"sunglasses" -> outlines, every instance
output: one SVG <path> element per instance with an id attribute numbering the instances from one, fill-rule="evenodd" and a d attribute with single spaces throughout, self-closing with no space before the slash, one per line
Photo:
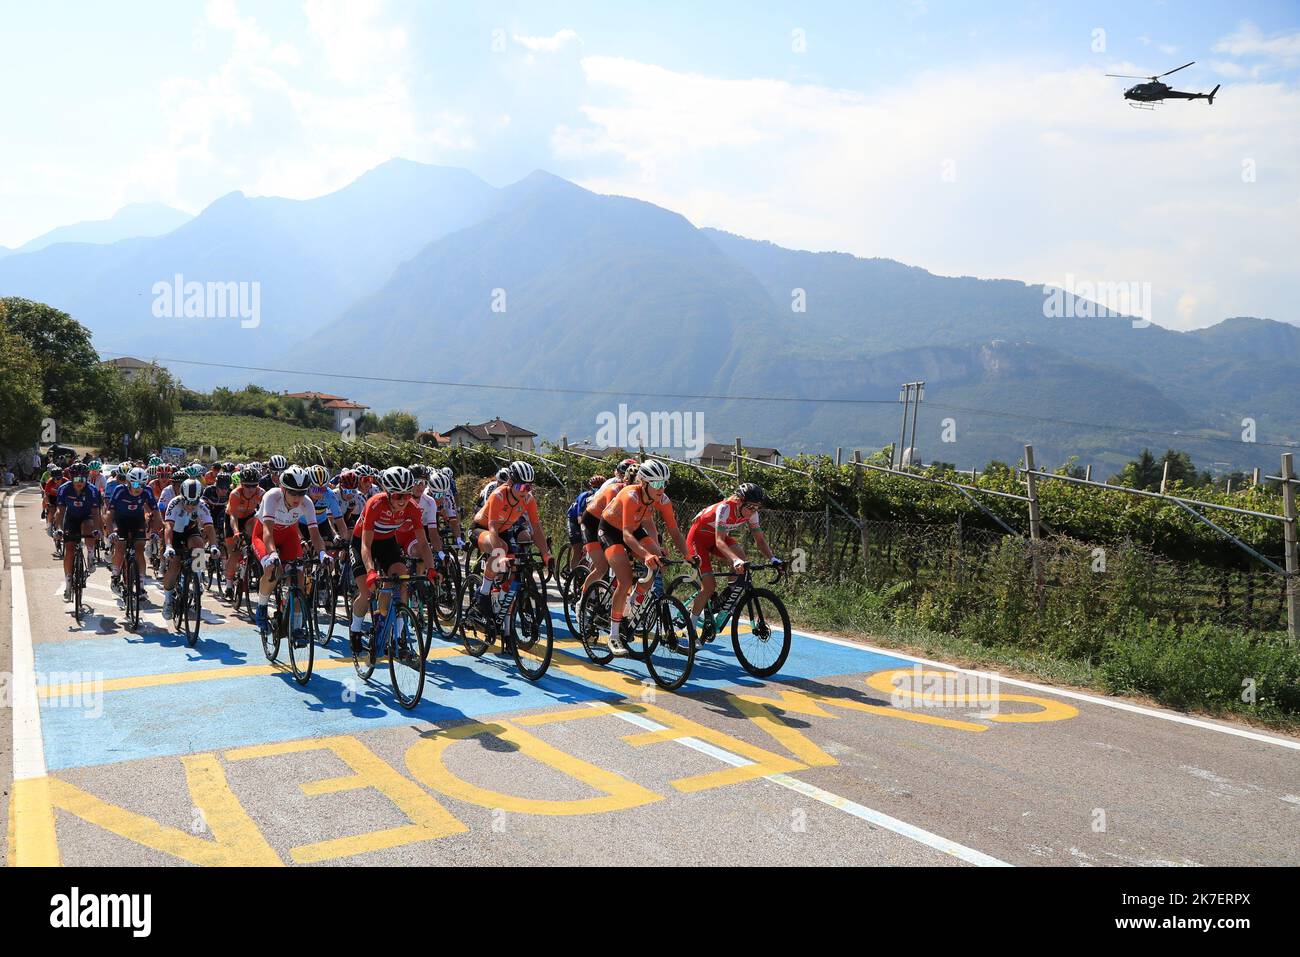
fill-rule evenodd
<path id="1" fill-rule="evenodd" d="M 665 488 L 667 483 L 666 481 L 652 481 L 648 483 L 650 487 L 657 490 L 661 490 Z"/>
<path id="2" fill-rule="evenodd" d="M 530 483 L 514 483 L 514 487 L 519 491 L 524 492 L 530 491 L 533 487 L 534 483 L 528 482 Z"/>
<path id="3" fill-rule="evenodd" d="M 390 493 L 389 496 L 392 501 L 405 501 L 411 497 L 411 493 Z"/>

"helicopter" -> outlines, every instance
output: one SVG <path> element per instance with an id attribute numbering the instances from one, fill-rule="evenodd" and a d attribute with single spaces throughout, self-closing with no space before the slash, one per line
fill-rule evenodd
<path id="1" fill-rule="evenodd" d="M 1134 85 L 1124 92 L 1124 99 L 1131 101 L 1129 106 L 1142 109 L 1154 109 L 1155 105 L 1166 99 L 1206 99 L 1211 106 L 1221 84 L 1215 86 L 1210 93 L 1193 93 L 1178 91 L 1158 81 L 1162 78 L 1192 65 L 1197 61 L 1190 62 L 1158 76 L 1143 77 L 1113 74 L 1105 74 L 1110 77 L 1145 79 L 1149 82 Z"/>

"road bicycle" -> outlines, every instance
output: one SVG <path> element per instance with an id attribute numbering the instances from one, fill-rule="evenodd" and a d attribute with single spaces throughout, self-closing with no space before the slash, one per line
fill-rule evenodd
<path id="1" fill-rule="evenodd" d="M 144 532 L 136 532 L 123 537 L 124 553 L 124 561 L 120 587 L 120 597 L 124 615 L 124 623 L 127 630 L 134 632 L 139 628 L 141 617 L 141 609 L 145 594 L 139 564 L 136 558 L 135 541 L 145 536 Z"/>
<path id="2" fill-rule="evenodd" d="M 763 678 L 776 674 L 787 659 L 791 646 L 791 628 L 788 613 L 781 599 L 769 589 L 753 586 L 753 572 L 774 568 L 774 583 L 781 579 L 786 565 L 769 563 L 760 564 L 747 563 L 743 571 L 715 572 L 702 570 L 699 575 L 733 579 L 726 589 L 711 596 L 704 608 L 699 640 L 701 645 L 712 642 L 730 622 L 733 649 L 739 662 L 753 676 Z M 689 607 L 698 593 L 699 584 L 695 576 L 687 574 L 673 579 L 667 589 L 668 594 L 678 596 Z"/>
<path id="3" fill-rule="evenodd" d="M 573 568 L 557 574 L 559 596 L 561 600 L 566 624 L 571 635 L 576 637 L 579 635 L 577 611 L 581 595 L 582 587 L 591 570 L 591 557 L 584 553 L 579 563 Z"/>
<path id="4" fill-rule="evenodd" d="M 369 681 L 379 660 L 388 659 L 391 685 L 396 700 L 406 711 L 415 708 L 421 699 L 426 677 L 426 660 L 429 648 L 428 640 L 416 613 L 401 597 L 402 586 L 415 584 L 411 575 L 385 576 L 379 577 L 370 601 L 372 628 L 353 639 L 352 650 L 355 671 L 362 680 Z M 380 596 L 387 596 L 387 610 L 382 617 L 378 613 Z"/>
<path id="5" fill-rule="evenodd" d="M 262 571 L 261 563 L 252 547 L 250 538 L 242 532 L 237 536 L 236 548 L 240 558 L 236 571 L 234 589 L 231 604 L 236 613 L 242 609 L 249 620 L 254 618 L 255 595 L 258 593 Z"/>
<path id="6" fill-rule="evenodd" d="M 654 682 L 665 690 L 673 691 L 681 687 L 689 677 L 695 659 L 697 639 L 688 610 L 682 601 L 664 592 L 662 573 L 635 562 L 632 570 L 636 581 L 627 597 L 619 635 L 628 650 L 627 658 L 644 662 Z M 579 624 L 578 635 L 589 658 L 596 664 L 608 664 L 615 656 L 603 639 L 610 631 L 612 602 L 617 581 L 607 578 L 593 584 L 583 596 L 578 614 Z M 689 563 L 674 561 L 662 563 L 667 566 Z"/>
<path id="7" fill-rule="evenodd" d="M 190 561 L 182 563 L 173 598 L 173 620 L 185 637 L 187 646 L 192 647 L 197 643 L 202 621 L 202 598 L 207 560 L 210 553 L 206 547 L 191 548 Z"/>
<path id="8" fill-rule="evenodd" d="M 505 574 L 498 573 L 489 593 L 491 612 L 485 615 L 479 604 L 480 589 L 484 580 L 482 555 L 472 572 L 462 582 L 458 602 L 461 616 L 460 631 L 467 653 L 480 658 L 499 637 L 503 649 L 512 655 L 522 675 L 529 680 L 537 681 L 545 674 L 551 661 L 553 649 L 553 628 L 548 607 L 537 587 L 534 575 L 541 563 L 536 551 L 525 549 L 512 556 L 488 559 L 502 563 Z"/>
<path id="9" fill-rule="evenodd" d="M 263 572 L 276 575 L 268 604 L 267 626 L 260 631 L 265 657 L 272 662 L 276 661 L 282 644 L 287 646 L 290 666 L 295 682 L 305 686 L 310 680 L 313 671 L 317 627 L 315 608 L 299 580 L 310 581 L 316 559 L 312 557 L 274 563 L 274 569 Z"/>

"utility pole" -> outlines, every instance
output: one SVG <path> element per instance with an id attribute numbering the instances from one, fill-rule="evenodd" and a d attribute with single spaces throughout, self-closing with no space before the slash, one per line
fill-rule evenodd
<path id="1" fill-rule="evenodd" d="M 1042 610 L 1044 596 L 1043 592 L 1044 580 L 1040 554 L 1041 540 L 1041 528 L 1040 513 L 1037 492 L 1037 479 L 1035 470 L 1033 445 L 1026 443 L 1025 449 L 1026 480 L 1027 480 L 1031 543 L 1031 558 L 1033 575 L 1035 582 L 1035 591 L 1038 610 Z"/>
<path id="2" fill-rule="evenodd" d="M 1286 586 L 1289 637 L 1295 642 L 1300 637 L 1300 543 L 1298 543 L 1296 491 L 1297 482 L 1292 465 L 1292 453 L 1284 453 L 1281 457 L 1281 468 L 1284 527 Z"/>
<path id="3" fill-rule="evenodd" d="M 897 468 L 902 468 L 904 455 L 907 448 L 908 408 L 912 405 L 912 443 L 915 443 L 916 408 L 923 397 L 924 381 L 903 383 L 900 392 L 899 402 L 904 405 L 901 426 Z M 913 405 L 913 397 L 915 391 L 915 405 Z M 893 461 L 891 456 L 891 468 Z"/>

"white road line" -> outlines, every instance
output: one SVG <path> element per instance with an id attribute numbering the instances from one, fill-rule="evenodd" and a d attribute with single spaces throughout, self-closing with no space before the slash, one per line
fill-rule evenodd
<path id="1" fill-rule="evenodd" d="M 1109 700 L 1096 696 L 1004 676 L 992 672 L 961 668 L 950 664 L 910 655 L 900 651 L 877 647 L 821 634 L 798 630 L 797 634 L 823 642 L 876 653 L 917 663 L 964 674 L 991 678 L 1001 683 L 1086 702 L 1110 708 L 1226 734 L 1294 750 L 1300 751 L 1300 740 L 1283 738 L 1177 714 L 1169 713 L 1125 702 Z"/>
<path id="2" fill-rule="evenodd" d="M 15 781 L 42 778 L 47 774 L 43 744 L 25 580 L 21 561 L 15 561 L 11 567 L 12 641 L 12 703 L 13 775 Z M 17 544 L 16 498 L 19 492 L 13 492 L 8 500 L 10 543 Z"/>
<path id="3" fill-rule="evenodd" d="M 764 776 L 765 780 L 799 793 L 872 824 L 976 866 L 1009 867 L 1013 865 L 888 815 L 852 801 L 784 773 Z M 674 739 L 680 744 L 727 764 L 738 767 L 750 765 L 754 762 L 704 741 L 691 737 Z M 642 715 L 620 711 L 610 711 L 615 715 L 647 731 L 665 731 L 664 726 Z"/>

